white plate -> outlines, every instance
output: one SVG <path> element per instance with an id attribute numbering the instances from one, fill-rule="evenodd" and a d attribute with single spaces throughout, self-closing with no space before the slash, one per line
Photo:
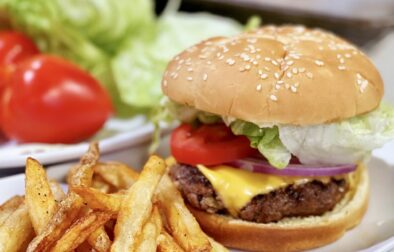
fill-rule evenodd
<path id="1" fill-rule="evenodd" d="M 394 244 L 394 198 L 392 194 L 394 191 L 394 158 L 392 154 L 394 151 L 394 141 L 381 149 L 375 151 L 368 165 L 370 175 L 371 189 L 370 204 L 367 212 L 360 225 L 348 232 L 339 240 L 327 246 L 312 251 L 320 252 L 343 251 L 357 251 L 368 248 L 385 240 Z M 0 204 L 15 194 L 24 195 L 24 175 L 16 175 L 0 179 Z M 137 158 L 142 152 L 146 152 L 147 144 L 134 147 L 132 150 L 126 150 L 118 156 L 110 156 L 104 157 L 104 159 L 123 160 L 136 167 L 141 167 L 144 160 Z M 48 175 L 50 178 L 63 179 L 71 164 L 63 164 L 48 169 Z M 169 150 L 163 149 L 158 153 L 166 155 Z M 368 251 L 394 251 L 394 249 L 379 250 L 375 249 Z M 131 152 L 136 155 L 130 155 Z"/>
<path id="2" fill-rule="evenodd" d="M 28 156 L 33 156 L 44 164 L 50 164 L 63 162 L 77 159 L 86 151 L 89 141 L 94 140 L 100 140 L 100 145 L 101 153 L 104 154 L 139 144 L 150 139 L 153 131 L 153 125 L 148 123 L 145 116 L 138 116 L 127 120 L 113 119 L 109 120 L 105 125 L 93 138 L 88 141 L 76 144 L 19 144 L 11 141 L 0 143 L 0 170 L 8 168 L 23 167 Z"/>

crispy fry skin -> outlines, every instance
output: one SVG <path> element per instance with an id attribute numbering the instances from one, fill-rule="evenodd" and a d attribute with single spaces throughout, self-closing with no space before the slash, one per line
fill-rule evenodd
<path id="1" fill-rule="evenodd" d="M 83 201 L 81 197 L 72 192 L 69 192 L 64 200 L 59 203 L 59 207 L 58 211 L 54 214 L 52 218 L 49 222 L 44 231 L 34 238 L 32 242 L 29 245 L 27 251 L 30 252 L 41 252 L 50 251 L 50 249 L 63 234 L 72 224 L 77 217 L 83 205 Z"/>
<path id="2" fill-rule="evenodd" d="M 78 186 L 84 186 L 88 187 L 91 186 L 94 169 L 94 166 L 98 163 L 99 157 L 99 150 L 97 141 L 90 144 L 88 152 L 87 152 L 81 157 L 80 162 L 76 166 L 72 167 L 69 173 L 68 180 L 69 187 L 72 188 Z"/>
<path id="3" fill-rule="evenodd" d="M 112 242 L 109 237 L 105 230 L 104 226 L 101 226 L 93 232 L 91 234 L 88 238 L 88 242 L 93 248 L 94 249 L 99 252 L 105 252 L 109 251 L 112 244 Z"/>
<path id="4" fill-rule="evenodd" d="M 51 187 L 48 181 L 46 173 L 44 169 L 40 163 L 32 158 L 28 158 L 26 164 L 26 168 L 25 172 L 26 176 L 25 189 L 25 201 L 29 210 L 29 215 L 33 225 L 34 229 L 37 234 L 41 233 L 48 223 L 57 209 L 57 204 L 54 197 L 52 193 Z"/>
<path id="5" fill-rule="evenodd" d="M 145 166 L 138 179 L 128 191 L 123 201 L 118 215 L 118 219 L 115 228 L 115 239 L 111 249 L 112 252 L 134 251 L 138 243 L 139 236 L 142 232 L 143 226 L 148 220 L 152 210 L 152 199 L 157 186 L 166 168 L 164 160 L 156 156 L 151 156 Z"/>
<path id="6" fill-rule="evenodd" d="M 162 229 L 162 226 L 161 217 L 158 209 L 157 206 L 154 206 L 152 213 L 149 220 L 148 221 L 144 226 L 142 230 L 142 234 L 140 238 L 139 244 L 136 250 L 138 252 L 156 252 L 157 248 L 157 239 Z"/>
<path id="7" fill-rule="evenodd" d="M 124 189 L 128 189 L 138 178 L 139 174 L 133 169 L 125 164 L 118 162 L 107 162 L 103 163 L 98 163 L 94 168 L 94 172 L 101 176 L 106 182 L 119 190 Z"/>
<path id="8" fill-rule="evenodd" d="M 14 252 L 19 251 L 24 251 L 28 242 L 33 238 L 34 232 L 32 224 L 29 217 L 28 208 L 26 204 L 22 203 L 18 207 L 4 222 L 0 227 L 0 251 Z"/>
<path id="9" fill-rule="evenodd" d="M 158 246 L 157 251 L 160 252 L 185 252 L 166 231 L 162 231 L 158 238 Z"/>
<path id="10" fill-rule="evenodd" d="M 197 221 L 187 208 L 180 193 L 170 179 L 166 173 L 163 177 L 158 187 L 157 197 L 158 197 L 160 206 L 163 210 L 167 219 L 167 223 L 171 234 L 180 246 L 186 251 L 211 251 L 212 247 L 206 234 L 201 229 Z"/>
<path id="11" fill-rule="evenodd" d="M 13 197 L 4 203 L 0 207 L 0 226 L 4 223 L 9 216 L 21 205 L 24 201 L 23 197 L 18 195 Z"/>
<path id="12" fill-rule="evenodd" d="M 109 211 L 115 213 L 117 213 L 120 209 L 122 202 L 122 201 L 125 197 L 124 195 L 118 194 L 108 194 L 101 192 L 98 190 L 94 188 L 80 187 L 76 187 L 72 190 L 82 197 L 90 208 L 100 210 Z"/>
<path id="13" fill-rule="evenodd" d="M 88 213 L 77 220 L 73 224 L 56 243 L 54 247 L 51 250 L 51 252 L 59 252 L 72 251 L 78 247 L 81 244 L 88 238 L 90 234 L 96 230 L 111 218 L 111 214 L 106 212 L 100 211 L 95 211 Z"/>

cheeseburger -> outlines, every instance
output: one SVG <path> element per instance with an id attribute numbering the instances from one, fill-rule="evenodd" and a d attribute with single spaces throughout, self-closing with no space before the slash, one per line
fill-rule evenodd
<path id="1" fill-rule="evenodd" d="M 359 223 L 367 208 L 369 186 L 367 171 L 363 163 L 374 148 L 377 148 L 394 138 L 394 113 L 392 108 L 382 103 L 383 85 L 380 75 L 367 56 L 353 45 L 325 31 L 297 26 L 269 26 L 233 37 L 215 37 L 202 42 L 180 53 L 169 63 L 162 82 L 162 90 L 167 97 L 166 108 L 183 123 L 174 130 L 171 136 L 171 153 L 169 174 L 184 197 L 186 202 L 204 230 L 215 239 L 230 247 L 253 251 L 298 251 L 325 245 L 338 239 L 346 231 Z"/>

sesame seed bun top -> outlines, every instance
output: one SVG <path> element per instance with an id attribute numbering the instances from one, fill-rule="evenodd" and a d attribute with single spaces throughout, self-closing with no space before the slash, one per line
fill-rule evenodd
<path id="1" fill-rule="evenodd" d="M 373 110 L 378 106 L 383 94 L 383 83 L 378 71 L 368 58 L 356 47 L 332 34 L 321 30 L 309 29 L 299 26 L 266 26 L 254 31 L 244 33 L 234 37 L 215 37 L 202 42 L 180 53 L 169 63 L 162 82 L 162 90 L 172 101 L 194 107 L 199 110 L 252 122 L 258 124 L 279 124 L 310 125 L 330 122 L 348 118 Z"/>

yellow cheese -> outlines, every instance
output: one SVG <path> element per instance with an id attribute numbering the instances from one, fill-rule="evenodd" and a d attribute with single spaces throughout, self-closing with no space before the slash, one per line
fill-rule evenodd
<path id="1" fill-rule="evenodd" d="M 291 184 L 303 184 L 315 179 L 315 177 L 306 178 L 304 177 L 299 177 L 281 176 L 258 173 L 254 173 L 244 170 L 222 165 L 208 168 L 202 165 L 197 165 L 197 167 L 205 176 L 209 180 L 231 215 L 236 216 L 240 209 L 242 209 L 246 204 L 250 202 L 253 197 L 260 194 L 266 194 L 277 189 L 284 187 Z M 324 182 L 328 182 L 330 178 L 322 177 L 318 179 Z"/>

